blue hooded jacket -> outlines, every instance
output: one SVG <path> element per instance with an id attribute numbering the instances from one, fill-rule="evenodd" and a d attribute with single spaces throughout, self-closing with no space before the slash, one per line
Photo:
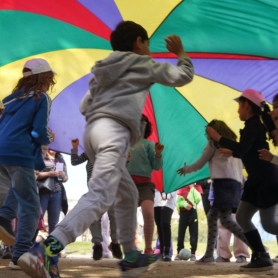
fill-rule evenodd
<path id="1" fill-rule="evenodd" d="M 28 96 L 20 98 L 21 90 L 10 95 L 3 100 L 4 108 L 2 116 L 0 120 L 0 164 L 16 165 L 18 166 L 25 167 L 37 170 L 42 170 L 45 166 L 42 157 L 41 145 L 49 145 L 52 141 L 52 137 L 47 127 L 49 114 L 51 105 L 51 100 L 47 94 L 43 93 L 39 99 L 35 98 L 32 93 Z"/>

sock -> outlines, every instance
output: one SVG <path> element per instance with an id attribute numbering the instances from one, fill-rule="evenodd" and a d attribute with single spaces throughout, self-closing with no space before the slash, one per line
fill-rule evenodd
<path id="1" fill-rule="evenodd" d="M 45 249 L 47 255 L 50 256 L 56 255 L 65 248 L 63 246 L 59 241 L 59 240 L 52 236 L 48 236 L 46 240 L 42 243 L 44 244 L 46 248 Z"/>
<path id="2" fill-rule="evenodd" d="M 125 260 L 129 262 L 133 262 L 136 261 L 136 260 L 138 257 L 139 256 L 139 252 L 137 251 L 133 251 L 131 252 L 125 253 Z"/>
<path id="3" fill-rule="evenodd" d="M 257 229 L 250 231 L 244 234 L 247 239 L 253 252 L 266 252 L 264 247 L 259 233 Z"/>

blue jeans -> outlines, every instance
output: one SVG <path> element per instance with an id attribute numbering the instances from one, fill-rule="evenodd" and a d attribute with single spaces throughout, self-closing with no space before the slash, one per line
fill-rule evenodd
<path id="1" fill-rule="evenodd" d="M 35 178 L 34 170 L 29 168 L 12 165 L 0 164 L 0 174 L 10 182 L 11 186 L 3 205 L 0 209 L 0 216 L 6 219 L 11 220 L 18 217 L 18 227 L 13 252 L 13 257 L 17 258 L 29 250 L 32 244 L 31 242 L 34 236 L 38 224 L 40 213 L 40 205 Z"/>
<path id="2" fill-rule="evenodd" d="M 62 207 L 62 193 L 60 190 L 59 192 L 49 193 L 45 193 L 39 194 L 40 198 L 41 206 L 43 214 L 43 216 L 47 210 L 48 213 L 48 219 L 49 235 L 55 228 L 55 227 L 59 221 L 60 214 Z"/>

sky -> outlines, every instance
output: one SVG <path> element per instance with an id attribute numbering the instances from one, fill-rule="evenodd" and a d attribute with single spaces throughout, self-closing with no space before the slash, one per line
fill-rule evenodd
<path id="1" fill-rule="evenodd" d="M 71 163 L 70 159 L 70 155 L 62 154 L 64 159 L 67 166 L 68 176 L 68 181 L 64 183 L 64 184 L 67 194 L 68 199 L 73 200 L 78 200 L 82 195 L 88 191 L 87 186 L 87 175 L 85 165 L 86 167 L 86 162 L 76 166 L 72 166 Z"/>

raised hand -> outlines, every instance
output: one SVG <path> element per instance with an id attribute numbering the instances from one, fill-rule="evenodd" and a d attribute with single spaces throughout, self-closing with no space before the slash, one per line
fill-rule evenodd
<path id="1" fill-rule="evenodd" d="M 176 55 L 185 54 L 185 52 L 183 48 L 182 42 L 179 36 L 175 35 L 171 35 L 164 39 L 166 43 L 166 48 L 172 53 Z"/>
<path id="2" fill-rule="evenodd" d="M 155 145 L 155 153 L 156 157 L 160 158 L 162 155 L 161 154 L 164 148 L 164 145 L 163 145 L 158 142 L 156 142 Z"/>
<path id="3" fill-rule="evenodd" d="M 71 144 L 72 142 L 72 147 L 74 148 L 78 148 L 79 143 L 79 139 L 77 138 L 73 139 L 72 138 Z"/>

